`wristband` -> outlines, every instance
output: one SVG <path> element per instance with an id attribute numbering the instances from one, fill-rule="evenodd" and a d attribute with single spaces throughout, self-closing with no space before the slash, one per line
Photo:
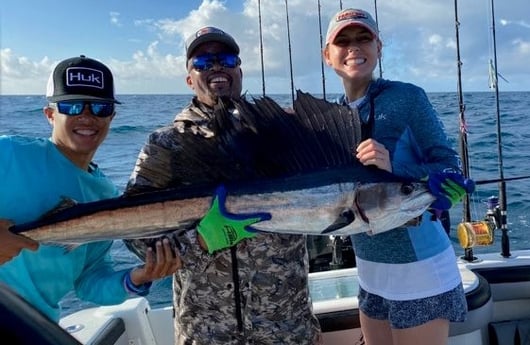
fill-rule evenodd
<path id="1" fill-rule="evenodd" d="M 131 293 L 141 296 L 146 296 L 149 292 L 149 290 L 152 284 L 152 282 L 148 282 L 138 286 L 138 285 L 134 284 L 131 279 L 131 274 L 132 270 L 131 269 L 124 277 L 124 285 L 126 290 Z"/>

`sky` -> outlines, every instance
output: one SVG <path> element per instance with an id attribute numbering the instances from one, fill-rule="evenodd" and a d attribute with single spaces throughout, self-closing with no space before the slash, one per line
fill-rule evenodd
<path id="1" fill-rule="evenodd" d="M 244 76 L 243 90 L 257 96 L 263 93 L 263 74 L 265 78 L 265 94 L 291 93 L 292 87 L 314 93 L 342 93 L 342 85 L 334 72 L 321 61 L 321 37 L 325 37 L 329 20 L 340 8 L 362 8 L 376 15 L 383 43 L 382 74 L 384 78 L 414 83 L 429 92 L 452 92 L 458 89 L 457 46 L 459 46 L 462 91 L 489 91 L 489 61 L 496 58 L 499 77 L 499 91 L 530 91 L 530 0 L 497 0 L 494 4 L 494 22 L 492 17 L 491 0 L 459 0 L 457 5 L 459 44 L 456 39 L 455 0 L 369 0 L 342 1 L 328 0 L 260 0 L 238 0 L 95 0 L 85 1 L 63 0 L 2 0 L 0 7 L 0 43 L 1 59 L 0 94 L 44 94 L 48 77 L 54 66 L 63 59 L 83 54 L 107 64 L 115 75 L 116 94 L 192 94 L 185 82 L 185 40 L 202 26 L 216 26 L 231 34 L 239 42 Z"/>

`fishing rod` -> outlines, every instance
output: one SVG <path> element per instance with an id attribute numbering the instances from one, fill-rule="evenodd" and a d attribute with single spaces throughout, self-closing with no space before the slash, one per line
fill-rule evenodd
<path id="1" fill-rule="evenodd" d="M 265 86 L 264 65 L 263 43 L 262 19 L 261 12 L 261 2 L 262 1 L 258 0 L 258 5 L 259 23 L 259 27 L 260 47 L 260 53 L 261 65 L 262 85 L 262 91 L 264 97 L 266 93 Z"/>
<path id="2" fill-rule="evenodd" d="M 462 63 L 460 55 L 459 27 L 460 25 L 458 17 L 458 4 L 457 0 L 454 0 L 455 27 L 457 62 L 457 91 L 459 103 L 459 122 L 460 126 L 459 139 L 460 154 L 463 168 L 462 169 L 465 177 L 469 177 L 469 156 L 468 152 L 467 129 L 465 118 L 465 104 L 463 99 L 462 82 L 461 71 Z M 470 196 L 466 193 L 462 200 L 463 204 L 463 222 L 471 222 L 470 200 Z M 476 259 L 473 255 L 472 248 L 464 248 L 464 255 L 463 259 L 470 262 Z"/>
<path id="3" fill-rule="evenodd" d="M 496 108 L 497 136 L 498 161 L 499 175 L 499 196 L 501 237 L 501 255 L 506 258 L 511 256 L 509 247 L 509 243 L 507 223 L 507 210 L 506 189 L 506 185 L 504 177 L 503 159 L 501 137 L 501 133 L 500 108 L 498 83 L 496 82 L 493 85 L 495 93 Z M 495 18 L 494 0 L 490 0 L 491 9 L 492 35 L 494 67 L 493 75 L 495 81 L 498 81 L 498 71 L 496 45 Z"/>
<path id="4" fill-rule="evenodd" d="M 287 33 L 288 37 L 288 44 L 289 60 L 290 74 L 291 92 L 292 100 L 292 104 L 294 104 L 295 97 L 294 92 L 294 80 L 293 75 L 292 54 L 291 44 L 290 31 L 289 16 L 288 9 L 288 0 L 285 0 L 286 16 Z"/>
<path id="5" fill-rule="evenodd" d="M 487 233 L 491 232 L 495 229 L 501 229 L 501 256 L 507 258 L 511 256 L 508 232 L 507 219 L 507 205 L 506 182 L 508 181 L 529 178 L 530 176 L 521 176 L 509 178 L 504 178 L 502 146 L 501 140 L 502 136 L 500 117 L 500 108 L 498 82 L 496 43 L 495 20 L 494 0 L 490 0 L 491 14 L 491 22 L 493 54 L 493 63 L 491 58 L 488 65 L 489 69 L 489 87 L 495 90 L 496 112 L 498 160 L 499 178 L 497 179 L 475 181 L 476 185 L 491 183 L 499 183 L 499 197 L 490 197 L 488 200 L 488 209 L 485 222 L 473 222 L 477 226 Z M 465 248 L 466 251 L 465 260 L 473 261 L 471 248 Z M 458 227 L 465 230 L 469 226 L 473 227 L 472 223 L 461 223 Z M 487 242 L 492 241 L 492 235 L 491 233 Z"/>
<path id="6" fill-rule="evenodd" d="M 523 179 L 530 178 L 530 175 L 525 175 L 527 176 L 522 176 L 507 178 L 503 178 L 484 180 L 480 180 L 474 181 L 475 185 L 479 185 L 492 183 L 496 183 L 508 181 L 518 180 Z"/>
<path id="7" fill-rule="evenodd" d="M 377 31 L 379 32 L 378 10 L 377 1 L 378 0 L 374 0 L 374 10 L 376 23 Z M 379 77 L 382 78 L 382 58 L 379 54 L 378 61 Z"/>
<path id="8" fill-rule="evenodd" d="M 321 5 L 320 0 L 318 0 L 317 4 L 318 6 L 318 13 L 319 27 L 320 41 L 321 63 L 321 67 L 322 85 L 323 99 L 326 99 L 326 90 L 325 79 L 324 64 L 324 60 L 322 52 L 323 52 L 323 43 L 322 30 L 321 9 Z"/>

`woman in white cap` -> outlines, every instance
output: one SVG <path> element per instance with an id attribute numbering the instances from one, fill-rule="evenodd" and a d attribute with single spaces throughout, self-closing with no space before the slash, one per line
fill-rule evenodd
<path id="1" fill-rule="evenodd" d="M 337 13 L 330 22 L 323 55 L 326 62 L 342 80 L 345 94 L 337 101 L 358 111 L 364 122 L 363 133 L 366 139 L 359 144 L 354 153 L 362 164 L 385 170 L 403 178 L 420 180 L 427 178 L 432 193 L 439 198 L 431 205 L 434 209 L 447 210 L 473 187 L 461 176 L 459 156 L 450 146 L 438 116 L 422 89 L 412 84 L 373 78 L 373 73 L 382 52 L 382 45 L 377 26 L 371 15 L 361 9 L 346 9 Z M 359 276 L 359 304 L 361 327 L 367 345 L 446 344 L 449 331 L 449 322 L 464 321 L 467 311 L 466 300 L 453 248 L 435 212 L 426 212 L 417 226 L 400 227 L 388 232 L 372 236 L 364 233 L 352 236 Z"/>

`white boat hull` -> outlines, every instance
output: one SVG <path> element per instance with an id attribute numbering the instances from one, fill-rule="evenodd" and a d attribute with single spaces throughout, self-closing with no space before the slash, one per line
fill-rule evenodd
<path id="1" fill-rule="evenodd" d="M 507 320 L 522 325 L 530 318 L 530 251 L 518 251 L 510 258 L 503 258 L 498 254 L 481 255 L 481 260 L 474 263 L 460 261 L 459 265 L 468 302 L 469 314 L 465 323 L 451 323 L 449 345 L 475 345 L 490 344 L 490 339 L 497 336 L 489 330 L 499 326 L 499 322 Z M 109 344 L 110 337 L 115 336 L 114 345 L 133 345 L 137 344 L 174 345 L 172 316 L 173 312 L 171 307 L 152 309 L 145 298 L 133 298 L 117 306 L 100 307 L 83 310 L 70 315 L 61 320 L 60 325 L 67 330 L 83 344 L 100 344 L 98 339 L 105 339 L 105 344 Z M 360 335 L 357 302 L 356 268 L 310 273 L 310 283 L 315 314 L 319 317 L 324 334 L 324 343 L 333 345 L 352 344 L 352 340 L 359 339 Z M 516 330 L 525 328 L 520 325 Z M 511 337 L 505 334 L 501 337 Z"/>

